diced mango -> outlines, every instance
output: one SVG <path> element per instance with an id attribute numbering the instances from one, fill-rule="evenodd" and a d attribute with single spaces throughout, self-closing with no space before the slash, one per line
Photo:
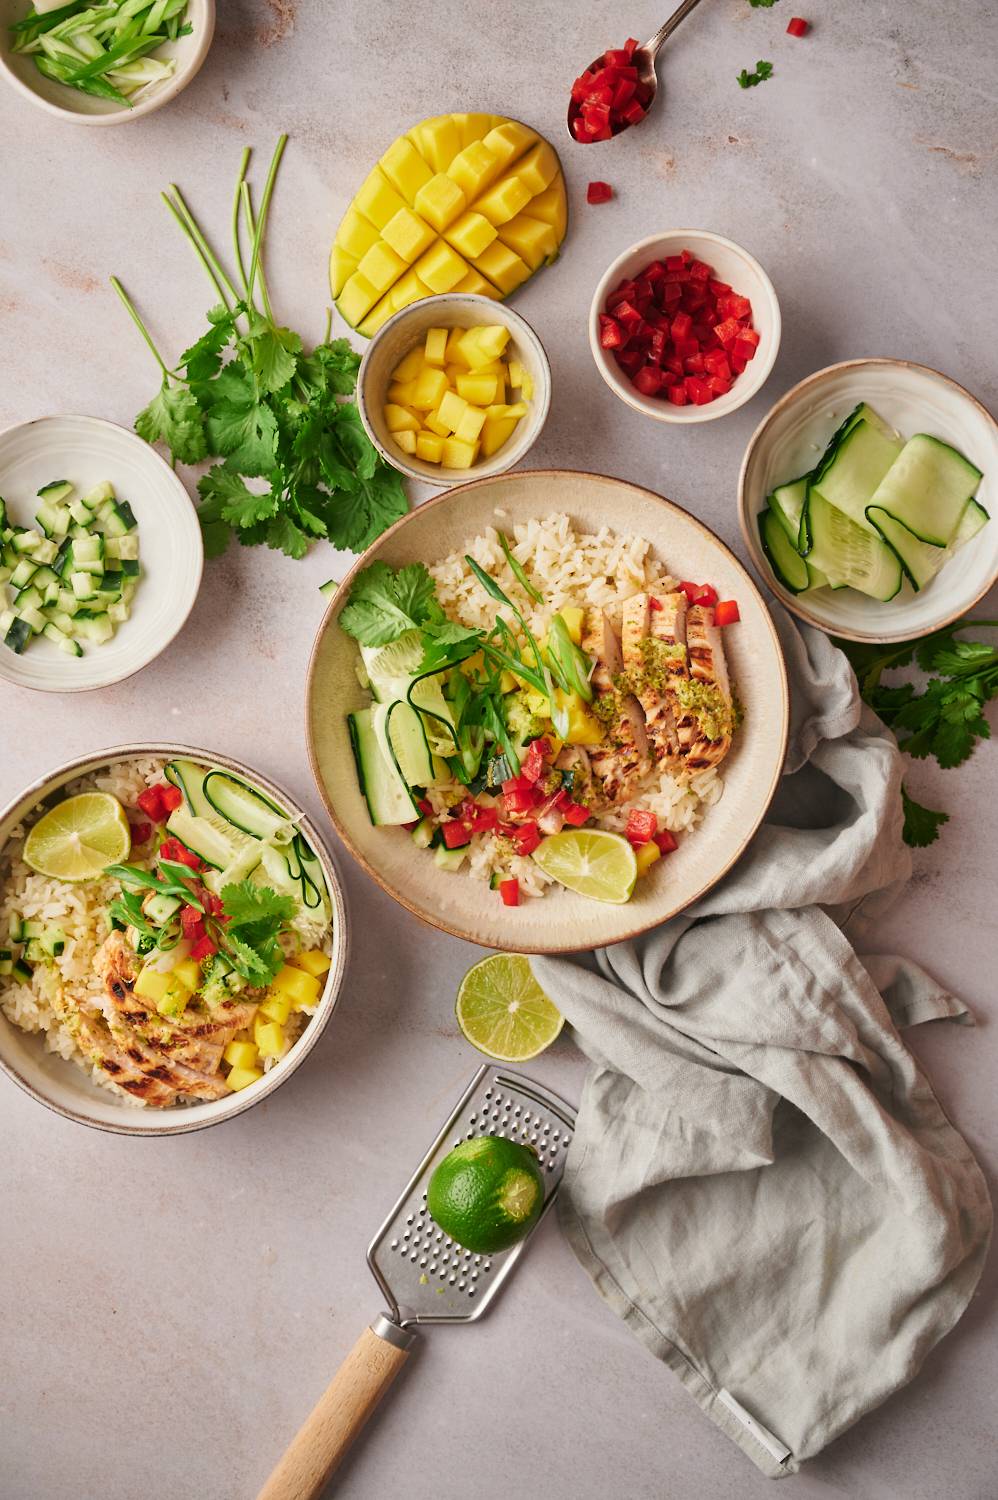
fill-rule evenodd
<path id="1" fill-rule="evenodd" d="M 507 120 L 484 135 L 484 143 L 504 167 L 526 152 L 537 139 L 536 133 L 518 121 Z"/>
<path id="2" fill-rule="evenodd" d="M 528 410 L 527 406 L 523 401 L 505 405 L 503 415 L 508 418 L 520 418 L 526 415 Z"/>
<path id="3" fill-rule="evenodd" d="M 530 206 L 530 216 L 551 225 L 555 232 L 559 246 L 564 237 L 567 227 L 567 201 L 563 179 L 559 176 L 545 192 L 534 197 Z M 556 255 L 551 255 L 548 260 L 554 259 Z"/>
<path id="4" fill-rule="evenodd" d="M 511 388 L 519 388 L 521 384 L 524 368 L 518 359 L 512 358 L 508 361 L 508 376 Z"/>
<path id="5" fill-rule="evenodd" d="M 170 975 L 148 966 L 142 969 L 134 984 L 134 993 L 143 998 L 149 999 L 155 1002 L 159 1000 L 166 994 L 171 982 Z"/>
<path id="6" fill-rule="evenodd" d="M 394 311 L 398 311 L 416 301 L 432 295 L 430 290 L 420 278 L 415 269 L 411 268 L 399 280 L 386 295 Z"/>
<path id="7" fill-rule="evenodd" d="M 359 272 L 355 272 L 344 285 L 337 303 L 340 313 L 349 324 L 355 326 L 371 308 L 378 299 L 378 292 Z"/>
<path id="8" fill-rule="evenodd" d="M 488 219 L 490 223 L 499 226 L 510 220 L 524 209 L 531 200 L 531 192 L 523 181 L 514 173 L 501 179 L 473 202 L 474 210 Z"/>
<path id="9" fill-rule="evenodd" d="M 297 955 L 292 961 L 293 967 L 298 967 L 317 978 L 327 973 L 331 966 L 331 957 L 321 950 L 307 950 Z"/>
<path id="10" fill-rule="evenodd" d="M 473 199 L 489 185 L 501 171 L 502 164 L 480 139 L 463 148 L 454 158 L 447 169 L 447 173 L 461 188 L 469 201 Z"/>
<path id="11" fill-rule="evenodd" d="M 447 391 L 440 402 L 437 410 L 434 415 L 438 422 L 446 426 L 449 432 L 455 431 L 468 408 L 468 403 L 462 398 L 452 391 Z"/>
<path id="12" fill-rule="evenodd" d="M 338 297 L 345 283 L 357 268 L 359 262 L 341 246 L 334 243 L 330 258 L 330 283 L 334 298 Z"/>
<path id="13" fill-rule="evenodd" d="M 417 438 L 417 432 L 410 430 L 396 430 L 392 435 L 394 443 L 403 453 L 414 454 L 416 450 Z"/>
<path id="14" fill-rule="evenodd" d="M 255 1067 L 251 1068 L 232 1068 L 225 1079 L 230 1090 L 239 1091 L 249 1086 L 264 1076 L 261 1069 Z"/>
<path id="15" fill-rule="evenodd" d="M 377 165 L 371 172 L 356 195 L 354 202 L 356 209 L 380 231 L 398 211 L 406 204 Z"/>
<path id="16" fill-rule="evenodd" d="M 499 379 L 494 375 L 469 373 L 458 375 L 456 383 L 457 394 L 472 404 L 483 407 L 503 398 L 497 394 Z"/>
<path id="17" fill-rule="evenodd" d="M 261 1021 L 258 1016 L 254 1024 L 254 1038 L 261 1057 L 266 1058 L 277 1058 L 282 1055 L 285 1045 L 285 1039 L 282 1026 L 274 1021 Z"/>
<path id="18" fill-rule="evenodd" d="M 448 390 L 448 382 L 443 370 L 426 365 L 416 381 L 411 404 L 417 410 L 430 411 L 439 407 Z"/>
<path id="19" fill-rule="evenodd" d="M 387 178 L 404 199 L 411 203 L 419 189 L 429 180 L 433 173 L 411 141 L 404 136 L 395 140 L 381 158 L 380 165 Z"/>
<path id="20" fill-rule="evenodd" d="M 566 626 L 570 638 L 574 644 L 579 645 L 581 641 L 584 618 L 584 611 L 581 607 L 573 606 L 566 606 L 558 611 Z"/>
<path id="21" fill-rule="evenodd" d="M 530 268 L 518 254 L 498 239 L 475 260 L 475 268 L 491 280 L 503 294 L 507 295 L 531 276 Z"/>
<path id="22" fill-rule="evenodd" d="M 447 244 L 441 239 L 421 257 L 414 268 L 420 278 L 432 292 L 443 293 L 451 290 L 464 276 L 466 269 L 466 262 Z"/>
<path id="23" fill-rule="evenodd" d="M 531 212 L 518 214 L 499 228 L 498 234 L 503 243 L 516 252 L 533 271 L 545 261 L 549 262 L 557 257 L 559 240 L 556 232 L 552 225 L 534 217 Z M 536 197 L 528 206 L 532 211 L 537 201 Z"/>
<path id="24" fill-rule="evenodd" d="M 426 364 L 439 367 L 444 367 L 448 332 L 447 328 L 430 328 L 427 332 L 424 351 L 424 356 Z"/>
<path id="25" fill-rule="evenodd" d="M 453 469 L 463 469 L 472 467 L 478 454 L 479 448 L 478 442 L 472 443 L 464 442 L 456 438 L 448 438 L 443 441 L 442 467 Z"/>
<path id="26" fill-rule="evenodd" d="M 638 877 L 642 875 L 661 857 L 661 851 L 658 845 L 652 840 L 635 848 L 635 853 Z"/>
<path id="27" fill-rule="evenodd" d="M 442 456 L 444 436 L 429 432 L 422 431 L 416 437 L 415 453 L 416 457 L 426 462 L 439 464 Z"/>
<path id="28" fill-rule="evenodd" d="M 500 693 L 505 694 L 514 691 L 518 688 L 518 683 L 516 677 L 508 669 L 503 669 L 500 674 Z M 486 452 L 484 440 L 482 447 L 484 453 Z"/>
<path id="29" fill-rule="evenodd" d="M 392 373 L 392 381 L 397 382 L 407 382 L 415 380 L 421 372 L 425 363 L 424 349 L 417 345 L 399 361 Z"/>
<path id="30" fill-rule="evenodd" d="M 461 352 L 461 343 L 466 330 L 456 326 L 449 332 L 446 350 L 446 361 L 448 365 L 452 363 L 460 364 L 463 368 L 468 369 L 467 363 Z"/>
<path id="31" fill-rule="evenodd" d="M 259 1013 L 283 1025 L 287 1020 L 291 1010 L 292 1002 L 291 997 L 283 994 L 269 993 L 259 1007 Z"/>
<path id="32" fill-rule="evenodd" d="M 362 216 L 356 207 L 351 204 L 338 227 L 335 243 L 358 261 L 378 240 L 378 232 L 375 226 Z"/>
<path id="33" fill-rule="evenodd" d="M 462 147 L 460 132 L 452 116 L 442 115 L 422 121 L 409 132 L 409 137 L 436 173 L 443 173 Z"/>
<path id="34" fill-rule="evenodd" d="M 469 373 L 466 366 L 455 363 L 446 363 L 444 369 L 451 387 L 456 389 L 456 385 L 458 378 Z"/>
<path id="35" fill-rule="evenodd" d="M 567 711 L 569 722 L 569 730 L 566 736 L 566 743 L 580 745 L 593 745 L 601 743 L 605 737 L 605 731 L 599 720 L 591 713 L 582 697 L 576 693 L 565 694 L 558 690 L 559 700 Z"/>
<path id="36" fill-rule="evenodd" d="M 391 433 L 411 432 L 418 432 L 421 424 L 417 416 L 405 407 L 389 402 L 384 406 L 383 413 L 386 425 Z"/>
<path id="37" fill-rule="evenodd" d="M 462 442 L 473 444 L 477 443 L 487 415 L 481 408 L 469 405 L 455 428 L 454 437 Z"/>
<path id="38" fill-rule="evenodd" d="M 442 438 L 448 437 L 452 431 L 451 427 L 440 419 L 439 411 L 432 413 L 424 419 L 424 428 L 428 430 L 431 435 L 436 435 Z"/>
<path id="39" fill-rule="evenodd" d="M 467 207 L 466 195 L 454 180 L 442 173 L 438 173 L 419 189 L 415 197 L 414 208 L 439 233 L 455 220 Z"/>
<path id="40" fill-rule="evenodd" d="M 196 960 L 187 958 L 174 965 L 170 973 L 171 980 L 177 981 L 185 986 L 188 990 L 193 991 L 197 989 L 201 982 L 201 966 Z"/>
<path id="41" fill-rule="evenodd" d="M 366 279 L 379 295 L 396 282 L 399 277 L 406 269 L 406 262 L 385 242 L 379 240 L 365 255 L 358 266 L 358 274 Z"/>
<path id="42" fill-rule="evenodd" d="M 461 349 L 465 359 L 471 369 L 481 372 L 485 366 L 500 358 L 510 338 L 510 331 L 501 325 L 488 325 L 470 329 L 464 335 L 461 342 Z"/>
<path id="43" fill-rule="evenodd" d="M 435 232 L 421 217 L 408 207 L 403 207 L 388 221 L 382 232 L 385 243 L 407 263 L 412 263 L 430 247 L 436 237 Z"/>
<path id="44" fill-rule="evenodd" d="M 172 981 L 171 975 L 171 982 L 165 993 L 156 1003 L 157 1013 L 167 1017 L 175 1017 L 181 1015 L 192 997 L 190 989 L 179 981 Z"/>
<path id="45" fill-rule="evenodd" d="M 469 258 L 474 258 L 480 255 L 497 236 L 497 229 L 482 215 L 469 209 L 446 230 L 446 238 L 461 254 Z"/>
<path id="46" fill-rule="evenodd" d="M 256 1065 L 258 1057 L 258 1046 L 253 1042 L 242 1040 L 233 1040 L 228 1043 L 223 1052 L 223 1059 L 233 1067 L 251 1069 Z"/>
<path id="47" fill-rule="evenodd" d="M 532 197 L 547 189 L 558 173 L 558 161 L 554 151 L 546 140 L 539 140 L 536 145 L 516 162 L 515 174 L 526 187 Z"/>
<path id="48" fill-rule="evenodd" d="M 293 1006 L 312 1004 L 318 997 L 321 988 L 317 979 L 313 976 L 285 964 L 271 983 L 271 991 L 291 1000 Z"/>
<path id="49" fill-rule="evenodd" d="M 494 300 L 502 300 L 502 293 L 489 281 L 473 268 L 469 267 L 463 279 L 452 288 L 455 293 L 479 295 Z"/>
<path id="50" fill-rule="evenodd" d="M 371 338 L 393 314 L 395 310 L 392 300 L 394 287 L 389 292 L 385 294 L 361 323 L 357 324 L 357 331 L 365 337 Z"/>
<path id="51" fill-rule="evenodd" d="M 495 121 L 492 115 L 484 113 L 453 113 L 451 117 L 459 133 L 462 147 L 465 147 L 475 140 L 480 140 L 494 125 Z"/>
<path id="52" fill-rule="evenodd" d="M 517 426 L 517 419 L 511 419 L 487 416 L 483 425 L 481 437 L 481 445 L 483 457 L 490 457 L 502 447 L 508 440 Z"/>

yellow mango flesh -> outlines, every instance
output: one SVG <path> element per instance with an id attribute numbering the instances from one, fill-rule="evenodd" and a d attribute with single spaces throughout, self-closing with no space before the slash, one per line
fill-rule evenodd
<path id="1" fill-rule="evenodd" d="M 338 229 L 330 260 L 330 282 L 337 310 L 350 325 L 369 338 L 398 310 L 424 297 L 451 291 L 470 292 L 500 300 L 556 256 L 568 224 L 564 180 L 555 150 L 526 125 L 489 114 L 468 112 L 437 116 L 420 122 L 388 147 L 357 193 Z"/>

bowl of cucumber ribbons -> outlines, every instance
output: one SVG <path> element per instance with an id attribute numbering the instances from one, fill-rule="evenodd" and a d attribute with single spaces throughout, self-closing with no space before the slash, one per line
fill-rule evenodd
<path id="1" fill-rule="evenodd" d="M 903 641 L 939 629 L 967 613 L 998 579 L 998 422 L 964 388 L 937 371 L 905 361 L 874 358 L 840 363 L 815 373 L 790 390 L 767 415 L 748 444 L 739 479 L 739 513 L 745 542 L 757 570 L 789 610 L 832 634 L 856 641 Z"/>

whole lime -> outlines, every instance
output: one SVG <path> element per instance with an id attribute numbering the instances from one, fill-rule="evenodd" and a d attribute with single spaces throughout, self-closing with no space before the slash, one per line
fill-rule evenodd
<path id="1" fill-rule="evenodd" d="M 544 1200 L 544 1182 L 536 1155 L 527 1146 L 500 1136 L 483 1135 L 461 1143 L 440 1162 L 428 1182 L 427 1205 L 431 1217 L 446 1234 L 463 1248 L 479 1254 L 492 1254 L 507 1248 L 524 1238 L 540 1216 Z"/>

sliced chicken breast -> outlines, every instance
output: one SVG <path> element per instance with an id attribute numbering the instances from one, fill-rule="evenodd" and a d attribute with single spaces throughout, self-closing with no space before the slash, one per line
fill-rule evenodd
<path id="1" fill-rule="evenodd" d="M 686 766 L 693 773 L 719 765 L 730 749 L 734 722 L 733 701 L 721 634 L 714 622 L 713 607 L 691 606 L 688 611 L 686 630 L 690 677 L 689 710 L 696 730 L 685 750 Z"/>
<path id="2" fill-rule="evenodd" d="M 594 747 L 589 756 L 592 771 L 601 787 L 605 801 L 614 805 L 629 800 L 650 768 L 647 733 L 641 708 L 633 694 L 621 690 L 620 683 L 625 670 L 620 643 L 606 613 L 600 609 L 588 609 L 586 613 L 582 647 L 596 662 L 592 680 L 595 695 L 593 710 L 607 731 L 604 744 Z"/>
<path id="3" fill-rule="evenodd" d="M 678 724 L 684 713 L 676 701 L 672 680 L 686 677 L 685 636 L 686 598 L 680 593 L 655 596 L 641 593 L 632 597 L 623 605 L 623 655 L 625 669 L 631 681 L 637 684 L 637 698 L 644 715 L 650 755 L 656 764 L 672 771 L 683 769 Z"/>

